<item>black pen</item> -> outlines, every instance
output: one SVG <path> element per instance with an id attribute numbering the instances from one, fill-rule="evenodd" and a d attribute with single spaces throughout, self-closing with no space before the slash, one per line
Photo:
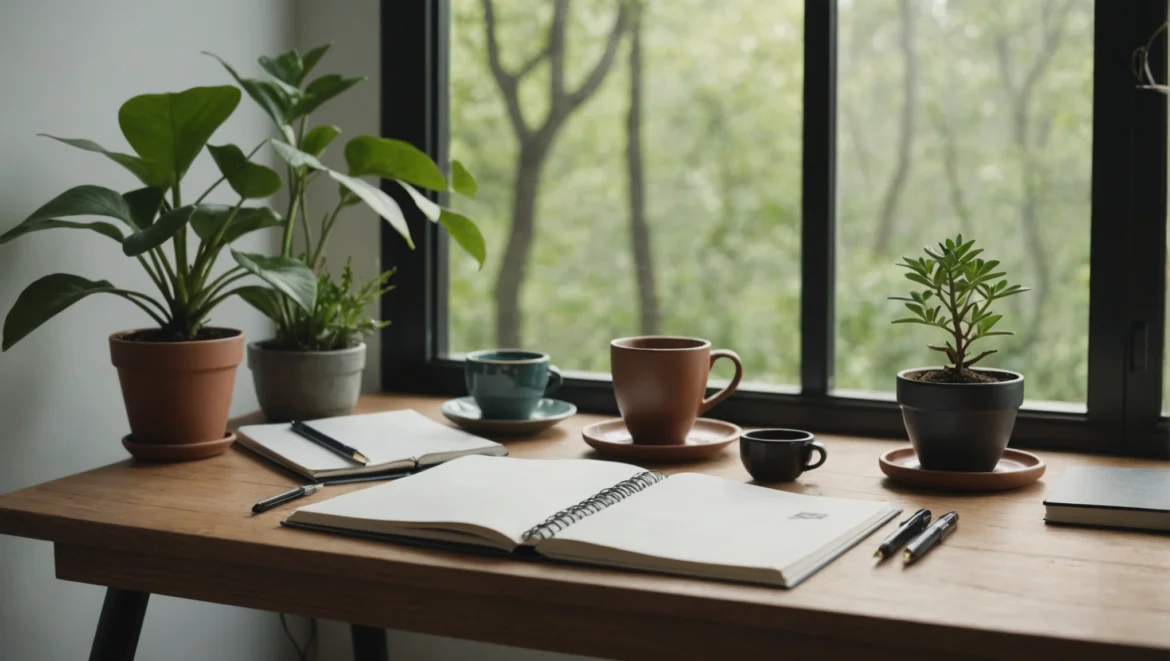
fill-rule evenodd
<path id="1" fill-rule="evenodd" d="M 907 545 L 903 555 L 905 564 L 910 564 L 922 558 L 929 550 L 952 534 L 956 529 L 959 516 L 954 510 L 941 516 L 930 525 L 926 530 Z"/>
<path id="2" fill-rule="evenodd" d="M 261 501 L 255 504 L 252 509 L 253 514 L 258 514 L 269 510 L 279 505 L 316 492 L 324 485 L 321 484 L 310 484 L 293 489 L 289 491 Z"/>
<path id="3" fill-rule="evenodd" d="M 886 537 L 875 552 L 874 556 L 883 560 L 892 555 L 909 541 L 926 529 L 931 520 L 931 512 L 927 509 L 920 509 L 901 523 L 897 529 Z"/>
<path id="4" fill-rule="evenodd" d="M 367 457 L 359 451 L 315 429 L 300 421 L 292 421 L 290 425 L 293 432 L 335 453 L 362 465 L 368 465 L 369 461 Z"/>

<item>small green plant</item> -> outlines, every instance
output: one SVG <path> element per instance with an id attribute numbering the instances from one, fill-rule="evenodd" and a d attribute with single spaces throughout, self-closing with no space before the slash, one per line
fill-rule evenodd
<path id="1" fill-rule="evenodd" d="M 331 73 L 309 79 L 309 75 L 331 46 L 327 44 L 309 50 L 303 55 L 294 49 L 273 57 L 259 57 L 260 67 L 269 75 L 268 79 L 245 78 L 221 59 L 211 53 L 275 124 L 279 137 L 268 141 L 286 165 L 285 179 L 289 193 L 289 205 L 282 223 L 281 258 L 297 260 L 317 273 L 317 298 L 307 306 L 294 306 L 280 288 L 254 287 L 240 293 L 243 298 L 276 322 L 278 335 L 267 347 L 283 350 L 328 350 L 342 348 L 382 326 L 351 305 L 359 299 L 371 304 L 385 287 L 390 271 L 355 290 L 351 271 L 344 269 L 342 282 L 333 282 L 324 267 L 323 257 L 327 241 L 341 214 L 349 207 L 363 203 L 392 226 L 413 249 L 414 245 L 401 205 L 377 185 L 360 178 L 372 175 L 396 184 L 427 219 L 444 227 L 452 239 L 482 266 L 486 256 L 485 240 L 473 220 L 426 197 L 418 188 L 475 197 L 478 187 L 472 175 L 457 161 L 452 161 L 450 183 L 431 158 L 408 142 L 375 136 L 356 136 L 343 147 L 347 170 L 343 173 L 326 166 L 319 158 L 343 130 L 331 124 L 309 125 L 312 112 L 366 79 Z M 334 207 L 312 223 L 306 193 L 317 180 L 334 182 L 339 193 Z M 304 250 L 294 255 L 294 238 L 299 231 Z"/>
<path id="2" fill-rule="evenodd" d="M 118 113 L 119 127 L 135 154 L 109 151 L 91 140 L 45 136 L 74 147 L 104 155 L 137 177 L 144 187 L 122 193 L 96 185 L 79 185 L 57 196 L 0 236 L 0 245 L 28 233 L 61 228 L 89 230 L 119 244 L 124 255 L 137 259 L 159 292 L 157 296 L 115 286 L 112 282 L 63 273 L 47 275 L 29 285 L 19 296 L 4 321 L 2 347 L 5 351 L 45 322 L 88 295 L 98 293 L 113 294 L 133 302 L 158 324 L 159 330 L 139 339 L 190 341 L 209 335 L 202 331 L 211 311 L 224 300 L 250 287 L 230 287 L 247 275 L 256 275 L 285 296 L 292 308 L 308 309 L 315 299 L 317 281 L 313 271 L 297 260 L 230 250 L 238 265 L 213 278 L 212 270 L 222 250 L 241 236 L 260 229 L 282 225 L 282 219 L 266 207 L 244 207 L 246 200 L 269 197 L 283 185 L 277 172 L 253 162 L 235 144 L 207 145 L 212 134 L 235 111 L 242 94 L 232 86 L 198 87 L 181 92 L 135 96 L 122 105 Z M 185 174 L 205 146 L 223 175 L 191 202 L 184 203 Z M 233 205 L 207 204 L 202 201 L 225 180 L 240 199 Z M 92 216 L 112 219 L 121 224 L 83 219 Z"/>
<path id="3" fill-rule="evenodd" d="M 951 336 L 944 346 L 928 345 L 929 349 L 945 353 L 950 365 L 925 380 L 968 383 L 996 380 L 968 369 L 974 364 L 997 351 L 991 348 L 971 357 L 971 347 L 977 341 L 988 337 L 1012 335 L 1014 333 L 995 329 L 1002 316 L 993 312 L 990 307 L 994 302 L 1030 290 L 1019 285 L 1009 284 L 1004 272 L 996 270 L 1001 262 L 979 258 L 983 251 L 960 234 L 941 243 L 936 249 L 924 248 L 927 257 L 912 258 L 906 257 L 897 265 L 909 270 L 905 277 L 925 289 L 911 291 L 909 296 L 894 296 L 889 299 L 903 301 L 914 316 L 895 320 L 894 324 L 919 324 L 939 328 Z"/>

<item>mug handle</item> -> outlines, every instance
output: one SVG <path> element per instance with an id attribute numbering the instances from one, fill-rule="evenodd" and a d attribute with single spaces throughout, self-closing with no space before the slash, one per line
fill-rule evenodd
<path id="1" fill-rule="evenodd" d="M 806 458 L 806 464 L 802 470 L 812 470 L 823 465 L 827 458 L 827 451 L 823 444 L 814 440 L 806 445 L 808 454 L 811 455 L 811 451 L 816 451 L 819 455 L 819 459 L 814 463 L 808 465 Z"/>
<path id="2" fill-rule="evenodd" d="M 740 383 L 743 373 L 743 366 L 740 358 L 734 351 L 723 349 L 711 351 L 710 361 L 712 366 L 718 358 L 727 358 L 735 364 L 736 371 L 734 376 L 730 383 L 727 387 L 711 396 L 706 398 L 701 401 L 698 412 L 701 415 L 717 404 L 724 400 L 734 392 Z"/>
<path id="3" fill-rule="evenodd" d="M 549 395 L 557 391 L 563 383 L 563 377 L 560 371 L 557 367 L 550 365 L 548 369 L 548 378 L 544 394 Z"/>

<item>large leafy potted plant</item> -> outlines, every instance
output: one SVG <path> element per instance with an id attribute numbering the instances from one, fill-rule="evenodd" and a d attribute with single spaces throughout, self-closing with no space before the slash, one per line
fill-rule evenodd
<path id="1" fill-rule="evenodd" d="M 251 273 L 283 292 L 289 304 L 307 310 L 314 304 L 317 282 L 314 273 L 297 260 L 230 250 L 237 266 L 213 277 L 213 268 L 223 249 L 248 232 L 279 225 L 282 219 L 266 207 L 245 206 L 246 200 L 271 196 L 283 185 L 277 172 L 251 161 L 236 145 L 207 146 L 212 134 L 234 111 L 242 96 L 234 86 L 196 87 L 182 92 L 135 96 L 119 108 L 119 125 L 134 154 L 109 151 L 86 139 L 53 138 L 74 147 L 104 155 L 136 176 L 144 186 L 124 193 L 93 185 L 78 186 L 58 195 L 0 237 L 0 245 L 30 232 L 62 228 L 83 229 L 120 244 L 125 256 L 137 259 L 158 291 L 155 296 L 72 274 L 54 273 L 32 283 L 21 293 L 4 321 L 2 347 L 6 351 L 42 324 L 86 296 L 98 293 L 117 295 L 141 308 L 158 326 L 115 333 L 109 339 L 112 360 L 118 372 L 132 434 L 122 441 L 133 455 L 148 458 L 195 458 L 223 452 L 232 440 L 226 429 L 236 367 L 243 357 L 242 331 L 206 325 L 216 305 L 248 288 L 232 286 Z M 223 175 L 189 203 L 184 203 L 184 175 L 205 146 Z M 240 199 L 232 205 L 207 204 L 203 200 L 225 180 Z M 121 223 L 86 220 L 95 215 Z"/>
<path id="2" fill-rule="evenodd" d="M 913 316 L 894 320 L 895 324 L 920 324 L 941 329 L 949 337 L 944 345 L 929 345 L 929 349 L 943 353 L 949 362 L 945 366 L 908 369 L 897 374 L 897 400 L 901 406 L 906 429 L 922 467 L 933 471 L 993 471 L 1006 449 L 1024 393 L 1024 375 L 1001 369 L 972 369 L 976 363 L 997 351 L 989 348 L 976 353 L 972 346 L 982 339 L 1013 334 L 996 328 L 1003 315 L 991 311 L 994 302 L 1029 290 L 1007 282 L 997 260 L 984 260 L 973 239 L 965 241 L 961 234 L 938 245 L 936 249 L 925 248 L 926 258 L 906 258 L 898 265 L 909 270 L 905 277 L 922 288 L 890 299 L 902 301 Z"/>
<path id="3" fill-rule="evenodd" d="M 276 337 L 248 345 L 248 360 L 261 407 L 269 421 L 308 419 L 348 414 L 357 402 L 367 350 L 362 338 L 388 323 L 370 318 L 364 310 L 387 289 L 392 269 L 363 284 L 355 282 L 348 262 L 337 280 L 324 263 L 324 253 L 330 233 L 347 208 L 363 203 L 388 222 L 412 248 L 413 242 L 400 204 L 378 186 L 361 178 L 370 175 L 393 182 L 428 219 L 442 225 L 456 242 L 482 266 L 485 256 L 484 238 L 472 220 L 427 198 L 417 188 L 475 196 L 476 180 L 456 161 L 452 163 L 452 184 L 426 154 L 404 141 L 372 136 L 358 136 L 345 143 L 346 173 L 328 168 L 318 159 L 341 133 L 341 128 L 327 124 L 311 125 L 310 116 L 319 107 L 366 79 L 327 73 L 309 80 L 309 75 L 330 47 L 324 44 L 302 55 L 294 49 L 275 57 L 261 57 L 258 64 L 271 76 L 266 79 L 244 78 L 226 62 L 219 61 L 242 88 L 272 119 L 280 136 L 270 142 L 285 164 L 289 203 L 283 222 L 282 258 L 298 260 L 317 274 L 316 296 L 305 308 L 294 304 L 280 287 L 252 287 L 241 296 L 276 322 Z M 335 206 L 313 222 L 305 194 L 317 180 L 335 182 L 339 194 Z M 303 250 L 294 252 L 294 238 L 300 233 Z"/>

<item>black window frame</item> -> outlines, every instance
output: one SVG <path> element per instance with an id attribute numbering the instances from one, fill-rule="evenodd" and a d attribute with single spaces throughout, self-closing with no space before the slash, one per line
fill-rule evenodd
<path id="1" fill-rule="evenodd" d="M 1123 2 L 1096 0 L 1094 7 L 1093 121 L 1089 339 L 1087 413 L 1021 409 L 1011 445 L 1018 447 L 1170 458 L 1170 424 L 1162 416 L 1167 203 L 1167 107 L 1165 95 L 1138 89 L 1132 69 L 1133 54 L 1168 16 L 1166 1 Z M 715 416 L 742 424 L 795 426 L 819 432 L 884 437 L 904 437 L 900 410 L 895 402 L 833 395 L 835 237 L 836 79 L 837 3 L 823 0 L 805 0 L 802 221 L 801 384 L 799 394 L 741 390 L 712 411 Z M 397 267 L 396 288 L 382 298 L 382 315 L 393 321 L 381 334 L 381 384 L 384 391 L 453 396 L 465 394 L 461 362 L 440 355 L 447 342 L 447 237 L 408 205 L 404 205 L 417 248 L 411 251 L 391 228 L 383 226 L 381 240 L 382 265 Z M 383 0 L 381 7 L 382 135 L 410 141 L 442 164 L 447 163 L 450 8 L 447 0 L 418 0 L 406 3 Z M 618 410 L 607 378 L 567 378 L 558 395 L 586 412 L 615 414 Z M 1149 56 L 1156 79 L 1166 80 L 1166 39 L 1159 39 Z M 387 192 L 401 198 L 401 189 L 386 186 Z"/>

